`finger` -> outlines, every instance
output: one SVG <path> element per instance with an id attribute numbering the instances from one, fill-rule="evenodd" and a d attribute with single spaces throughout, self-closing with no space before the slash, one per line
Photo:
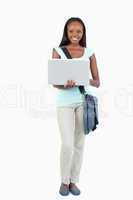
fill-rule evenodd
<path id="1" fill-rule="evenodd" d="M 75 85 L 75 81 L 73 79 L 72 84 L 73 88 Z"/>
<path id="2" fill-rule="evenodd" d="M 68 85 L 69 87 L 71 83 L 69 79 L 67 83 Z"/>
<path id="3" fill-rule="evenodd" d="M 73 81 L 71 79 L 71 87 L 73 87 Z"/>
<path id="4" fill-rule="evenodd" d="M 74 86 L 73 85 L 73 83 L 71 79 L 70 81 L 70 87 Z"/>
<path id="5" fill-rule="evenodd" d="M 70 81 L 68 79 L 67 84 L 68 87 L 70 85 Z"/>
<path id="6" fill-rule="evenodd" d="M 69 85 L 69 81 L 68 79 L 65 85 L 67 87 Z"/>
<path id="7" fill-rule="evenodd" d="M 66 88 L 68 88 L 70 84 L 70 81 L 68 79 L 66 83 L 64 86 Z"/>
<path id="8" fill-rule="evenodd" d="M 72 80 L 73 84 L 77 83 L 73 80 L 73 82 Z"/>
<path id="9" fill-rule="evenodd" d="M 72 79 L 71 82 L 72 88 L 74 85 L 74 81 Z"/>
<path id="10" fill-rule="evenodd" d="M 64 86 L 66 88 L 67 88 L 69 83 L 68 84 L 68 80 Z"/>
<path id="11" fill-rule="evenodd" d="M 76 84 L 76 82 L 73 82 L 74 87 Z"/>

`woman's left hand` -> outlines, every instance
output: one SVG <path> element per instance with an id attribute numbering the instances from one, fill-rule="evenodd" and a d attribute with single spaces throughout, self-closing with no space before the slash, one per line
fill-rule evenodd
<path id="1" fill-rule="evenodd" d="M 76 82 L 72 80 L 68 80 L 66 84 L 65 83 L 64 88 L 70 88 L 75 87 L 76 83 Z"/>

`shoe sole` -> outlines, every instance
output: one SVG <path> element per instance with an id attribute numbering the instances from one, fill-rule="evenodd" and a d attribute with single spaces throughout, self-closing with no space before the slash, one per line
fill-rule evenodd
<path id="1" fill-rule="evenodd" d="M 81 192 L 77 194 L 73 193 L 70 189 L 70 193 L 74 195 L 75 196 L 77 196 L 81 194 Z"/>
<path id="2" fill-rule="evenodd" d="M 63 194 L 59 192 L 60 195 L 63 196 L 68 196 L 69 194 L 70 193 L 66 194 Z"/>

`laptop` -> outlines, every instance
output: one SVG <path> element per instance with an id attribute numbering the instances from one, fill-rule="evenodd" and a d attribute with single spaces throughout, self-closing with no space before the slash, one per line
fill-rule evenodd
<path id="1" fill-rule="evenodd" d="M 89 85 L 89 60 L 71 59 L 49 59 L 48 62 L 48 84 L 57 85 L 63 85 L 67 83 L 67 80 L 72 80 L 76 82 L 76 85 Z"/>

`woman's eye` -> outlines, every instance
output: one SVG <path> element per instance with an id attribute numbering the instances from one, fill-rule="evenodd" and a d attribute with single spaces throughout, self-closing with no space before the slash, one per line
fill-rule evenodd
<path id="1" fill-rule="evenodd" d="M 79 34 L 83 32 L 81 30 L 77 30 L 73 31 L 74 30 L 69 30 L 69 33 L 74 33 L 75 32 Z"/>

